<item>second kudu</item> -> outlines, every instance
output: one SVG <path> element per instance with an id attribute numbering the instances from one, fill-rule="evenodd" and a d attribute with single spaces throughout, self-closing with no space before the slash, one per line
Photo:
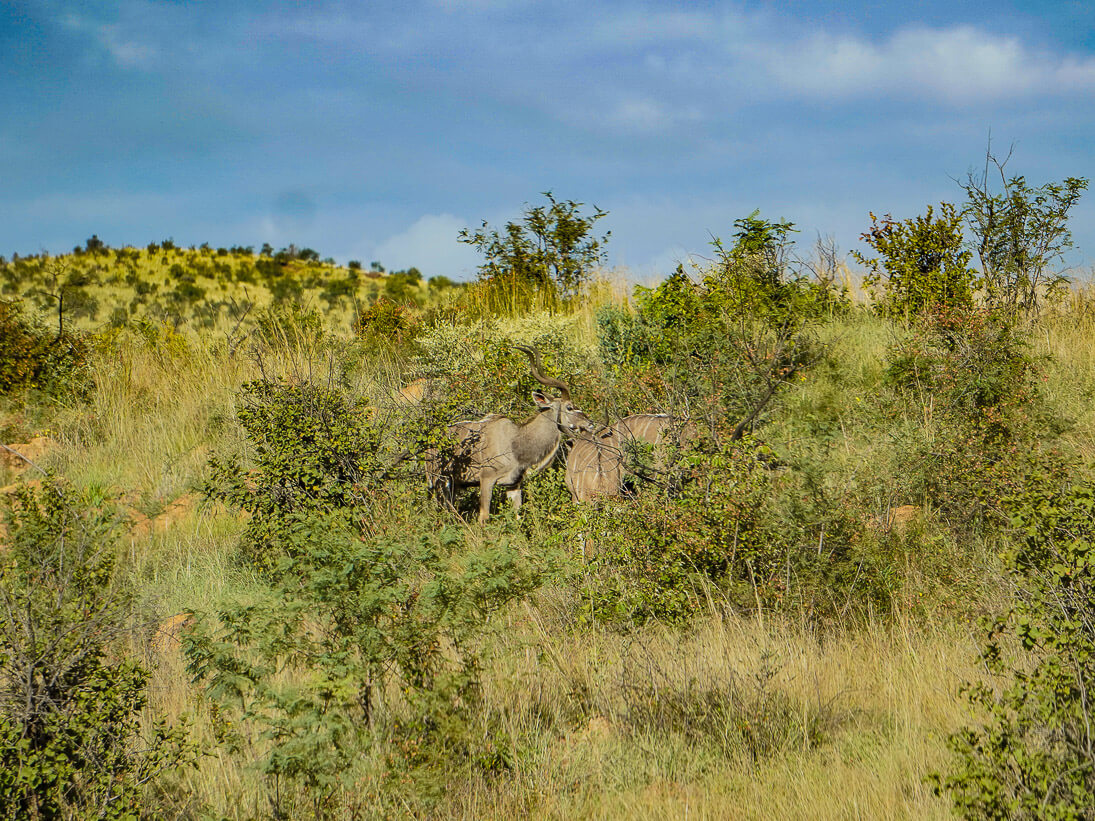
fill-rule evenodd
<path id="1" fill-rule="evenodd" d="M 629 444 L 635 442 L 645 443 L 656 448 L 668 443 L 675 436 L 678 444 L 684 448 L 697 441 L 698 431 L 695 423 L 687 419 L 664 414 L 639 414 L 626 417 L 588 437 L 576 439 L 567 457 L 565 482 L 575 502 L 589 501 L 599 496 L 618 496 L 623 491 Z M 773 381 L 748 414 L 735 428 L 730 435 L 730 441 L 740 440 L 745 432 L 772 398 L 781 382 Z M 661 457 L 656 457 L 655 462 L 658 469 L 662 469 Z M 792 368 L 787 373 L 792 376 L 796 370 Z M 772 464 L 778 464 L 778 460 L 769 460 Z"/>
<path id="2" fill-rule="evenodd" d="M 479 486 L 479 523 L 488 521 L 493 490 L 496 484 L 505 488 L 515 510 L 519 510 L 522 502 L 522 484 L 525 477 L 550 463 L 559 448 L 563 433 L 593 432 L 595 426 L 587 416 L 573 405 L 568 387 L 560 380 L 543 375 L 538 352 L 533 348 L 515 345 L 529 357 L 532 376 L 543 385 L 557 389 L 559 396 L 551 397 L 538 390 L 533 391 L 532 398 L 538 409 L 535 415 L 521 423 L 502 415 L 493 414 L 479 420 L 455 422 L 448 429 L 456 443 L 449 453 L 434 450 L 427 454 L 426 471 L 429 488 L 439 492 L 451 505 L 456 487 Z"/>
<path id="3" fill-rule="evenodd" d="M 572 445 L 567 458 L 565 480 L 574 502 L 588 501 L 598 496 L 616 496 L 622 492 L 629 445 L 638 442 L 657 447 L 667 443 L 675 431 L 683 447 L 697 436 L 694 423 L 665 414 L 639 414 L 626 417 L 586 438 L 577 439 Z"/>

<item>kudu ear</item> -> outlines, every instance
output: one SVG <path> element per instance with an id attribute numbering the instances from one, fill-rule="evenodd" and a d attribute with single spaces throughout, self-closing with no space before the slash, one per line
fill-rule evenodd
<path id="1" fill-rule="evenodd" d="M 533 390 L 531 396 L 536 405 L 542 408 L 546 408 L 551 406 L 552 402 L 551 398 L 539 390 Z"/>

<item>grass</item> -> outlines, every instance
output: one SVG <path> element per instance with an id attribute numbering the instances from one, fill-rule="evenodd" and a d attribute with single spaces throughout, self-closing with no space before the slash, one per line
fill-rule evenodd
<path id="1" fill-rule="evenodd" d="M 573 639 L 550 632 L 536 608 L 520 613 L 527 626 L 509 633 L 488 686 L 489 706 L 514 716 L 507 735 L 522 739 L 521 765 L 502 790 L 488 784 L 466 784 L 436 813 L 443 817 L 500 818 L 531 809 L 540 817 L 653 818 L 701 817 L 800 818 L 880 817 L 893 818 L 945 817 L 949 808 L 924 783 L 925 775 L 945 763 L 944 735 L 966 718 L 954 695 L 958 684 L 974 675 L 975 646 L 968 636 L 906 624 L 871 624 L 865 629 L 820 638 L 802 625 L 711 615 L 683 639 L 676 630 L 654 629 L 633 637 L 594 632 L 582 635 L 582 653 L 573 652 Z M 738 691 L 752 708 L 713 720 L 710 714 L 636 709 L 632 687 L 650 685 L 664 703 L 671 693 L 695 692 L 698 682 L 725 697 Z M 778 743 L 755 759 L 741 742 L 736 722 L 748 719 L 767 727 Z M 573 709 L 575 691 L 584 693 L 587 709 Z M 785 707 L 766 716 L 763 705 Z"/>
<path id="2" fill-rule="evenodd" d="M 734 613 L 712 598 L 708 610 L 688 628 L 654 625 L 621 634 L 586 620 L 572 576 L 557 575 L 533 597 L 508 609 L 489 632 L 477 742 L 497 746 L 508 765 L 497 770 L 455 769 L 438 784 L 391 784 L 392 771 L 379 745 L 356 764 L 361 814 L 455 818 L 942 818 L 950 815 L 949 803 L 934 795 L 925 777 L 947 765 L 946 736 L 971 719 L 958 687 L 981 676 L 973 617 L 1004 606 L 990 543 L 947 541 L 928 504 L 902 544 L 906 557 L 892 612 L 820 625 L 790 612 Z M 120 330 L 104 338 L 90 365 L 96 387 L 87 405 L 12 411 L 45 421 L 58 446 L 44 462 L 77 484 L 108 488 L 140 516 L 154 519 L 199 488 L 213 452 L 247 450 L 234 418 L 239 387 L 262 373 L 296 380 L 332 373 L 347 391 L 397 415 L 399 388 L 434 371 L 469 373 L 481 363 L 485 341 L 560 338 L 591 361 L 597 348 L 596 308 L 627 305 L 625 286 L 608 278 L 574 311 L 545 310 L 470 323 L 438 323 L 421 341 L 417 359 L 390 352 L 339 371 L 339 348 L 314 336 L 295 346 L 285 337 L 256 356 L 242 346 L 233 352 L 222 342 L 230 324 L 223 316 L 213 330 Z M 878 522 L 894 507 L 915 502 L 881 479 L 895 474 L 895 430 L 923 422 L 914 411 L 895 421 L 881 385 L 885 351 L 903 331 L 860 310 L 820 329 L 827 358 L 783 395 L 768 417 L 764 437 L 796 470 L 812 468 L 830 497 Z M 182 612 L 213 611 L 225 597 L 247 597 L 254 581 L 232 561 L 243 520 L 214 505 L 188 502 L 170 522 L 130 533 L 122 540 L 129 571 L 140 589 L 146 627 Z M 244 726 L 236 747 L 222 743 L 227 729 L 188 677 L 176 647 L 154 651 L 136 641 L 155 666 L 148 716 L 191 719 L 193 736 L 205 750 L 195 769 L 174 774 L 165 786 L 180 817 L 248 818 L 270 814 L 270 787 L 255 767 L 264 743 Z M 1033 335 L 1035 353 L 1046 356 L 1042 391 L 1059 416 L 1067 421 L 1055 438 L 1090 465 L 1095 457 L 1095 318 L 1089 294 L 1079 293 Z M 532 515 L 521 526 L 507 520 L 483 530 L 464 524 L 471 541 L 505 538 L 536 554 L 555 537 L 551 518 Z M 392 516 L 403 527 L 434 527 L 438 513 L 417 509 Z M 956 582 L 932 576 L 946 563 Z M 571 563 L 582 560 L 574 545 L 564 545 Z"/>

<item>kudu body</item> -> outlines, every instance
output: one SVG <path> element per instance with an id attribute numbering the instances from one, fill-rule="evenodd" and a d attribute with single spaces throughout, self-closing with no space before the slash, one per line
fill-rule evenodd
<path id="1" fill-rule="evenodd" d="M 595 426 L 584 413 L 573 405 L 567 385 L 563 382 L 543 375 L 538 353 L 532 348 L 516 346 L 529 356 L 531 373 L 540 384 L 558 389 L 559 396 L 551 397 L 538 390 L 531 394 L 539 412 L 524 422 L 517 422 L 503 415 L 493 414 L 479 420 L 456 422 L 447 428 L 456 442 L 450 453 L 434 450 L 427 454 L 426 470 L 429 487 L 442 495 L 451 505 L 456 487 L 479 486 L 479 523 L 488 521 L 493 490 L 496 485 L 504 487 L 516 511 L 522 504 L 522 484 L 525 477 L 550 463 L 558 451 L 563 433 L 592 432 Z"/>
<path id="2" fill-rule="evenodd" d="M 697 437 L 694 423 L 666 414 L 638 414 L 626 417 L 586 438 L 576 439 L 569 452 L 566 465 L 565 481 L 574 501 L 588 501 L 598 496 L 618 496 L 623 488 L 629 443 L 639 442 L 658 447 L 668 441 L 674 430 L 678 431 L 680 445 L 686 445 Z"/>
<path id="3" fill-rule="evenodd" d="M 698 432 L 694 422 L 664 414 L 639 414 L 627 417 L 589 437 L 578 439 L 571 448 L 567 461 L 565 481 L 574 501 L 587 501 L 598 496 L 617 496 L 622 492 L 627 458 L 628 442 L 639 441 L 657 447 L 665 443 L 668 432 L 679 429 L 678 443 L 684 447 L 696 440 Z M 730 441 L 738 441 L 772 398 L 781 381 L 773 381 L 755 403 L 752 409 L 731 433 Z M 665 467 L 662 459 L 656 456 L 655 466 L 660 469 Z M 788 378 L 795 372 L 793 367 L 788 373 Z"/>

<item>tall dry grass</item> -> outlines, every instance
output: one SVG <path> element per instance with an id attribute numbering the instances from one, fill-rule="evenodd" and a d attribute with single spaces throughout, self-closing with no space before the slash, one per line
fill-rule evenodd
<path id="1" fill-rule="evenodd" d="M 403 813 L 455 818 L 943 818 L 950 810 L 923 779 L 947 763 L 946 735 L 971 718 L 957 688 L 981 675 L 973 630 L 950 611 L 901 608 L 885 620 L 832 626 L 824 632 L 785 616 L 737 617 L 714 607 L 689 630 L 654 627 L 628 634 L 607 631 L 575 617 L 580 606 L 566 580 L 558 580 L 529 602 L 512 608 L 495 631 L 484 682 L 485 711 L 511 749 L 509 772 L 458 777 L 433 804 L 404 807 Z M 233 420 L 240 385 L 262 373 L 289 378 L 313 376 L 328 365 L 324 342 L 282 340 L 260 359 L 197 335 L 164 331 L 159 337 L 118 336 L 92 359 L 96 389 L 88 406 L 64 409 L 53 424 L 61 446 L 48 463 L 76 482 L 116 489 L 152 518 L 202 480 L 208 456 L 219 448 L 244 446 Z M 789 447 L 808 443 L 812 414 L 836 421 L 824 447 L 835 469 L 824 479 L 839 489 L 875 469 L 884 444 L 872 431 L 879 409 L 872 405 L 885 350 L 900 332 L 893 324 L 862 313 L 821 330 L 840 366 L 824 377 L 800 383 L 782 398 L 785 422 L 775 421 L 769 435 Z M 225 595 L 246 596 L 253 580 L 232 563 L 232 551 L 242 523 L 222 512 L 196 503 L 167 527 L 132 534 L 124 544 L 151 621 L 180 612 L 211 609 Z M 269 789 L 254 764 L 262 746 L 253 742 L 234 752 L 219 742 L 216 720 L 186 674 L 177 648 L 138 643 L 155 667 L 149 715 L 194 718 L 194 736 L 208 752 L 192 772 L 178 773 L 172 783 L 183 814 L 244 819 L 270 814 Z M 1044 391 L 1070 424 L 1060 435 L 1089 463 L 1095 456 L 1095 298 L 1084 290 L 1039 324 L 1033 337 L 1036 354 L 1046 354 Z M 596 346 L 596 312 L 603 304 L 626 308 L 629 283 L 622 278 L 598 280 L 590 298 L 563 313 L 549 310 L 495 320 L 503 334 L 526 340 L 545 327 L 561 328 L 589 351 Z M 356 371 L 349 389 L 359 395 L 392 395 L 411 374 L 404 359 L 383 359 Z M 362 761 L 362 781 L 382 792 L 381 760 Z"/>

